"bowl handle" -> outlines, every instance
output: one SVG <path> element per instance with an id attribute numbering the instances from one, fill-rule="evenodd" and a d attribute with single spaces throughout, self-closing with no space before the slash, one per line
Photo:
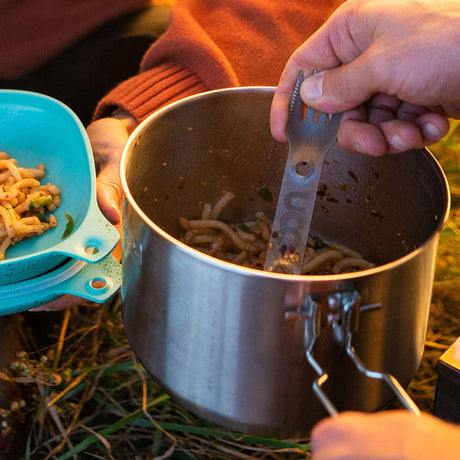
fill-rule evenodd
<path id="1" fill-rule="evenodd" d="M 75 233 L 70 235 L 56 247 L 56 251 L 69 257 L 76 258 L 92 263 L 97 263 L 106 257 L 115 247 L 120 239 L 120 235 L 116 228 L 108 221 L 99 209 L 97 205 L 92 205 L 89 210 L 85 219 L 75 231 Z"/>
<path id="2" fill-rule="evenodd" d="M 121 265 L 110 254 L 107 258 L 97 263 L 91 264 L 81 260 L 71 260 L 57 270 L 48 273 L 32 279 L 0 287 L 0 315 L 5 315 L 31 309 L 52 301 L 66 294 L 74 295 L 93 302 L 102 303 L 108 300 L 119 290 L 121 283 Z"/>

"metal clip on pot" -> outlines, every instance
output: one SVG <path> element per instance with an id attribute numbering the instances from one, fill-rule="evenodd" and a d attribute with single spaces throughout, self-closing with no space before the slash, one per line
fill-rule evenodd
<path id="1" fill-rule="evenodd" d="M 357 355 L 352 344 L 352 334 L 358 330 L 360 313 L 381 307 L 381 304 L 376 304 L 364 306 L 360 306 L 360 297 L 357 292 L 353 292 L 337 293 L 333 294 L 328 297 L 329 312 L 327 316 L 327 324 L 338 328 L 340 333 L 335 335 L 345 348 L 348 355 L 353 363 L 360 372 L 367 377 L 384 381 L 391 389 L 405 407 L 414 415 L 420 416 L 420 412 L 417 406 L 394 376 L 388 373 L 372 371 L 367 368 Z M 321 309 L 319 304 L 307 296 L 305 304 L 305 311 L 302 315 L 305 319 L 305 341 L 306 357 L 318 376 L 313 383 L 313 390 L 330 415 L 334 416 L 338 414 L 338 411 L 322 388 L 328 378 L 328 374 L 320 365 L 314 356 L 313 351 L 316 341 L 320 334 L 321 324 Z"/>

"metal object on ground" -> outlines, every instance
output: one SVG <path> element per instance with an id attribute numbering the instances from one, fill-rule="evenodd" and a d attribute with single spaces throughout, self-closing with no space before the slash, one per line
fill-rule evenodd
<path id="1" fill-rule="evenodd" d="M 439 359 L 436 366 L 436 370 L 438 374 L 438 380 L 437 384 L 433 411 L 435 415 L 443 419 L 460 424 L 460 336 L 443 355 Z"/>

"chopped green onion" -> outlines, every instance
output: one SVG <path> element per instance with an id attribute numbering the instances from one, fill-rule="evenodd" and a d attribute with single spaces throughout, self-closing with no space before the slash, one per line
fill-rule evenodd
<path id="1" fill-rule="evenodd" d="M 40 213 L 33 211 L 35 212 L 33 212 L 36 217 L 42 222 L 47 223 L 49 222 L 46 216 Z"/>
<path id="2" fill-rule="evenodd" d="M 244 232 L 246 233 L 250 233 L 249 227 L 245 224 L 246 223 L 241 222 L 239 223 L 238 224 L 238 228 Z"/>
<path id="3" fill-rule="evenodd" d="M 267 185 L 264 185 L 257 187 L 256 191 L 263 200 L 270 203 L 273 203 L 273 195 L 271 191 L 265 186 Z"/>
<path id="4" fill-rule="evenodd" d="M 29 209 L 31 210 L 30 207 L 32 206 L 35 208 L 49 205 L 50 204 L 53 202 L 51 195 L 45 195 L 40 197 L 39 197 L 31 201 L 29 205 Z"/>
<path id="5" fill-rule="evenodd" d="M 36 211 L 35 208 L 32 203 L 29 203 L 29 211 L 35 216 L 42 222 L 48 222 L 48 221 L 47 217 L 43 214 Z"/>
<path id="6" fill-rule="evenodd" d="M 66 227 L 61 238 L 62 239 L 63 239 L 70 235 L 71 232 L 73 231 L 75 224 L 73 219 L 72 216 L 67 213 L 65 213 L 66 221 Z"/>
<path id="7" fill-rule="evenodd" d="M 310 234 L 310 236 L 315 242 L 315 249 L 320 249 L 329 247 L 327 243 L 325 243 L 322 239 L 317 236 L 313 235 Z"/>

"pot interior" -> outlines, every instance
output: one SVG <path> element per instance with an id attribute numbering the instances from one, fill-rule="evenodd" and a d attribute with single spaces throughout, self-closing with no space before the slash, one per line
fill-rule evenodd
<path id="1" fill-rule="evenodd" d="M 211 92 L 183 100 L 156 113 L 142 123 L 131 138 L 122 167 L 126 179 L 127 195 L 131 194 L 134 201 L 150 221 L 177 238 L 182 231 L 178 223 L 178 217 L 199 218 L 203 202 L 215 203 L 226 189 L 237 196 L 224 210 L 221 218 L 228 222 L 252 220 L 256 211 L 262 211 L 273 219 L 282 178 L 288 145 L 277 143 L 270 134 L 269 115 L 274 88 L 256 88 L 240 88 Z M 447 182 L 437 162 L 427 150 L 414 150 L 398 155 L 388 155 L 378 158 L 348 153 L 335 143 L 326 155 L 310 232 L 328 240 L 334 240 L 351 247 L 379 265 L 400 258 L 426 242 L 443 224 L 448 207 Z M 268 189 L 274 198 L 272 203 L 263 197 L 262 189 Z"/>

